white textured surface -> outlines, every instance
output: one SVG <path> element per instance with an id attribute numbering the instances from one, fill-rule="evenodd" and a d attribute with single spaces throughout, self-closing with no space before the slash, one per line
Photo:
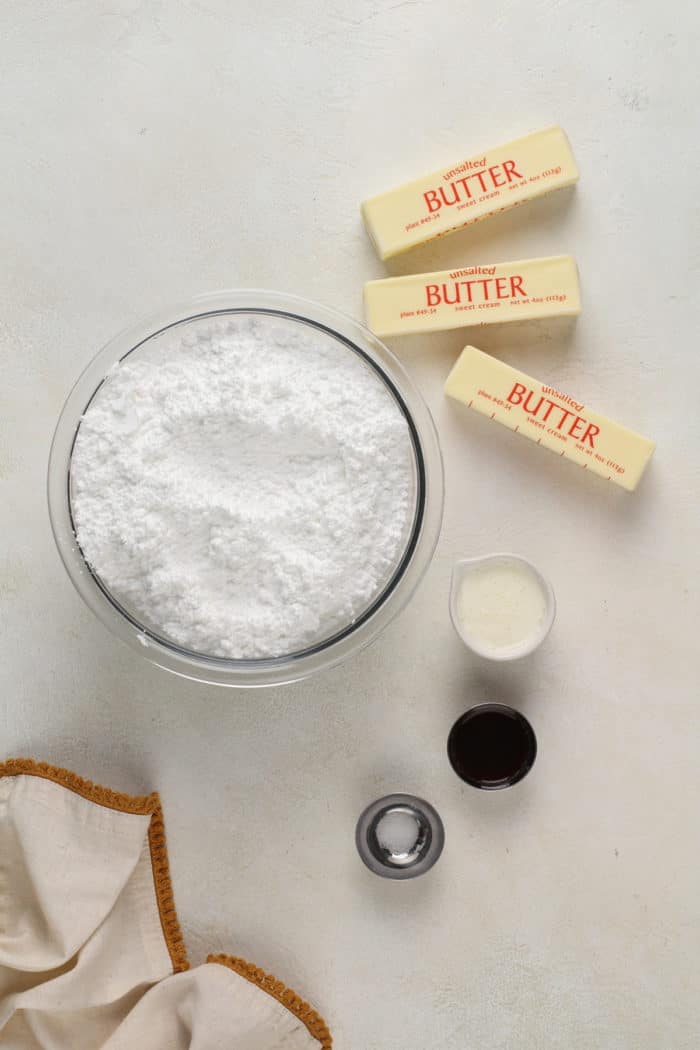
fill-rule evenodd
<path id="1" fill-rule="evenodd" d="M 0 734 L 3 752 L 40 755 L 124 790 L 162 790 L 177 897 L 193 960 L 210 948 L 247 955 L 310 996 L 331 1022 L 339 1050 L 513 1050 L 695 1050 L 699 1027 L 697 588 L 698 490 L 697 211 L 696 58 L 700 44 L 698 17 L 691 4 L 436 3 L 183 2 L 5 0 L 0 13 L 4 89 L 0 96 L 2 234 L 0 437 Z M 51 431 L 68 387 L 98 346 L 136 317 L 194 293 L 233 285 L 267 286 L 305 295 L 357 315 L 362 281 L 382 274 L 357 217 L 359 199 L 471 151 L 557 121 L 568 131 L 582 172 L 581 184 L 401 259 L 393 272 L 573 251 L 581 267 L 585 310 L 580 320 L 491 330 L 472 340 L 658 441 L 658 450 L 638 493 L 629 495 L 444 402 L 440 385 L 465 338 L 458 331 L 399 347 L 436 414 L 447 465 L 446 523 L 435 563 L 413 603 L 378 643 L 353 662 L 308 684 L 249 696 L 190 685 L 139 662 L 96 621 L 73 592 L 53 549 L 44 501 L 44 472 Z M 558 620 L 544 648 L 522 664 L 493 667 L 467 655 L 448 622 L 449 569 L 456 556 L 501 548 L 529 555 L 554 582 Z M 511 792 L 482 795 L 459 784 L 443 756 L 449 725 L 470 703 L 485 698 L 510 701 L 530 715 L 539 737 L 540 755 L 531 776 Z M 446 823 L 446 850 L 434 872 L 413 884 L 383 883 L 364 870 L 354 853 L 353 823 L 366 802 L 391 789 L 425 795 L 438 807 Z"/>
<path id="2" fill-rule="evenodd" d="M 386 385 L 360 358 L 326 334 L 294 321 L 234 316 L 225 322 L 191 321 L 184 331 L 146 343 L 144 355 L 134 352 L 108 376 L 92 400 L 79 427 L 71 459 L 72 506 L 77 538 L 88 562 L 111 592 L 138 620 L 187 649 L 222 657 L 246 659 L 285 655 L 310 647 L 350 625 L 376 600 L 400 562 L 408 544 L 416 502 L 415 462 L 407 420 Z"/>

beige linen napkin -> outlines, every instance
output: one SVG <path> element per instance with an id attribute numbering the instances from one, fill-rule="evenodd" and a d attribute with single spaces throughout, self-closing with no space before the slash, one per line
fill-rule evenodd
<path id="1" fill-rule="evenodd" d="M 106 790 L 64 770 L 28 760 L 12 760 L 0 765 L 0 1050 L 329 1050 L 332 1041 L 324 1022 L 308 1004 L 262 971 L 232 956 L 210 956 L 206 964 L 190 970 L 173 903 L 161 807 L 158 796 L 133 797 Z"/>

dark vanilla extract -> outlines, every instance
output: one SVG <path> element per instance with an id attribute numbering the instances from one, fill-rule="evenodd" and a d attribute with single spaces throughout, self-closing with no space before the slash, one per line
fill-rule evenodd
<path id="1" fill-rule="evenodd" d="M 536 738 L 531 726 L 525 717 L 510 707 L 498 704 L 483 704 L 469 710 L 452 727 L 448 741 L 448 756 L 457 775 L 469 784 L 482 789 L 496 789 L 510 786 L 523 778 L 532 766 L 536 755 Z"/>

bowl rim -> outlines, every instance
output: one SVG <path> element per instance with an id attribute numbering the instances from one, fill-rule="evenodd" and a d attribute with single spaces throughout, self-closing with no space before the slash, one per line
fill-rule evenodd
<path id="1" fill-rule="evenodd" d="M 442 519 L 444 484 L 442 459 L 435 425 L 427 405 L 398 358 L 363 325 L 340 312 L 297 296 L 263 289 L 233 289 L 199 295 L 144 318 L 120 331 L 91 358 L 71 389 L 58 418 L 49 455 L 47 490 L 50 522 L 59 554 L 71 581 L 87 605 L 112 632 L 152 662 L 174 674 L 206 683 L 239 687 L 261 687 L 292 682 L 334 665 L 372 642 L 407 603 L 428 566 L 438 540 Z M 406 548 L 390 579 L 355 622 L 309 649 L 279 657 L 255 660 L 231 660 L 190 651 L 168 641 L 135 620 L 91 570 L 80 549 L 73 524 L 70 490 L 71 455 L 82 417 L 113 367 L 150 339 L 172 327 L 192 319 L 234 312 L 260 313 L 299 320 L 331 335 L 361 356 L 375 370 L 394 397 L 408 423 L 414 455 L 417 491 L 414 518 Z"/>

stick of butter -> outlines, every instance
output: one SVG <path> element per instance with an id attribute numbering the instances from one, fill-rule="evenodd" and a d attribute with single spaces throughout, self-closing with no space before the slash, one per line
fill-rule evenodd
<path id="1" fill-rule="evenodd" d="M 456 270 L 383 279 L 366 283 L 364 287 L 364 306 L 368 327 L 380 337 L 565 315 L 578 315 L 581 311 L 579 283 L 576 262 L 571 256 L 559 256 L 481 266 L 472 266 Z"/>
<path id="2" fill-rule="evenodd" d="M 655 448 L 654 443 L 595 412 L 563 393 L 534 379 L 469 345 L 464 350 L 444 384 L 447 395 L 461 402 L 600 476 L 613 481 L 629 491 L 635 489 Z"/>
<path id="3" fill-rule="evenodd" d="M 578 178 L 578 171 L 567 137 L 560 127 L 554 126 L 469 158 L 365 201 L 361 206 L 364 223 L 380 258 L 386 259 L 436 237 L 444 235 L 523 202 L 575 183 Z"/>

